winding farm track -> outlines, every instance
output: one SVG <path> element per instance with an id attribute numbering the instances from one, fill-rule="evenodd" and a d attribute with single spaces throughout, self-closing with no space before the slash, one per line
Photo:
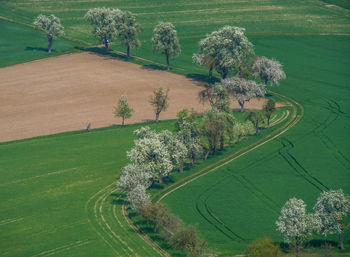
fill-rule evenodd
<path id="1" fill-rule="evenodd" d="M 95 194 L 86 202 L 85 211 L 91 226 L 99 236 L 111 249 L 117 256 L 171 256 L 140 230 L 130 219 L 127 212 L 128 207 L 124 194 L 116 189 L 114 183 L 105 187 Z M 275 139 L 286 132 L 296 124 L 302 117 L 304 113 L 304 109 L 299 103 L 292 99 L 282 95 L 270 92 L 274 95 L 282 100 L 292 107 L 292 110 L 283 112 L 280 117 L 273 117 L 270 124 L 273 126 L 285 122 L 282 126 L 263 138 L 243 148 L 229 156 L 195 173 L 190 176 L 171 185 L 153 196 L 153 200 L 159 202 L 167 196 L 180 188 L 185 186 L 197 179 L 227 164 L 269 142 Z M 246 240 L 229 229 L 214 213 L 205 206 L 197 206 L 199 211 L 206 215 L 212 224 L 222 231 L 226 235 L 240 241 Z"/>
<path id="2" fill-rule="evenodd" d="M 248 146 L 245 147 L 232 154 L 213 164 L 209 165 L 205 168 L 171 185 L 153 196 L 153 199 L 159 202 L 170 194 L 182 187 L 188 184 L 209 173 L 214 171 L 223 166 L 243 156 L 257 148 L 275 139 L 286 132 L 296 124 L 300 121 L 304 114 L 304 109 L 302 105 L 296 101 L 290 98 L 274 92 L 268 92 L 286 102 L 291 106 L 293 110 L 291 114 L 288 122 L 276 130 L 264 137 Z M 281 121 L 282 122 L 288 117 L 283 117 Z M 278 123 L 273 123 L 271 124 L 275 125 Z"/>

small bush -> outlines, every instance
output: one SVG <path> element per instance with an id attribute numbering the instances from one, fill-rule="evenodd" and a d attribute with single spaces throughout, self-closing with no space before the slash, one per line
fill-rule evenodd
<path id="1" fill-rule="evenodd" d="M 271 238 L 270 238 L 266 236 L 258 239 L 253 242 L 254 243 L 249 244 L 246 250 L 246 255 L 249 257 L 278 257 L 282 256 L 282 252 L 279 246 L 274 244 Z"/>

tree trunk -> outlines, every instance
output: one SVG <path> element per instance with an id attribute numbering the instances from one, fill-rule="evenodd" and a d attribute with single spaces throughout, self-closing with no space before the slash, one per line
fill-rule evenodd
<path id="1" fill-rule="evenodd" d="M 339 246 L 340 250 L 344 250 L 343 241 L 343 232 L 341 229 L 341 232 L 339 234 Z"/>
<path id="2" fill-rule="evenodd" d="M 52 37 L 48 37 L 48 53 L 51 53 L 53 41 L 53 38 Z"/>
<path id="3" fill-rule="evenodd" d="M 182 161 L 180 161 L 179 168 L 179 172 L 182 173 L 183 171 L 184 166 L 184 162 Z"/>
<path id="4" fill-rule="evenodd" d="M 155 121 L 158 122 L 160 114 L 160 112 L 156 112 L 156 114 Z"/>
<path id="5" fill-rule="evenodd" d="M 207 158 L 210 152 L 210 149 L 208 149 L 208 150 L 205 154 L 203 159 L 206 160 L 207 160 Z"/>
<path id="6" fill-rule="evenodd" d="M 256 135 L 258 135 L 259 131 L 259 125 L 257 121 L 255 124 L 256 131 Z"/>
<path id="7" fill-rule="evenodd" d="M 104 42 L 106 50 L 107 49 L 109 48 L 108 41 L 106 37 L 104 37 Z"/>
<path id="8" fill-rule="evenodd" d="M 125 117 L 122 117 L 122 125 L 124 128 L 125 122 Z"/>
<path id="9" fill-rule="evenodd" d="M 227 70 L 224 70 L 222 76 L 223 79 L 227 79 L 226 78 L 228 74 Z"/>
<path id="10" fill-rule="evenodd" d="M 170 65 L 169 54 L 166 54 L 167 70 L 170 70 Z"/>
<path id="11" fill-rule="evenodd" d="M 240 106 L 241 107 L 240 112 L 244 112 L 244 103 L 246 102 L 242 101 L 238 101 L 238 102 Z"/>
<path id="12" fill-rule="evenodd" d="M 213 149 L 213 155 L 216 155 L 217 151 L 217 146 L 218 145 L 214 144 Z"/>
<path id="13" fill-rule="evenodd" d="M 224 137 L 222 136 L 220 140 L 220 151 L 223 151 L 224 149 Z"/>
<path id="14" fill-rule="evenodd" d="M 295 243 L 296 257 L 300 256 L 299 255 L 299 251 L 300 245 L 299 239 L 297 236 L 295 239 Z"/>
<path id="15" fill-rule="evenodd" d="M 127 57 L 126 55 L 128 61 L 130 58 L 130 46 L 131 45 L 127 44 Z"/>
<path id="16" fill-rule="evenodd" d="M 267 128 L 270 128 L 270 120 L 271 116 L 267 116 Z"/>
<path id="17" fill-rule="evenodd" d="M 213 66 L 214 65 L 210 65 L 209 70 L 209 80 L 212 80 Z"/>
<path id="18" fill-rule="evenodd" d="M 163 176 L 161 174 L 159 177 L 159 183 L 162 184 L 163 182 Z"/>
<path id="19" fill-rule="evenodd" d="M 195 155 L 196 154 L 192 153 L 191 158 L 191 166 L 194 166 L 195 160 Z"/>

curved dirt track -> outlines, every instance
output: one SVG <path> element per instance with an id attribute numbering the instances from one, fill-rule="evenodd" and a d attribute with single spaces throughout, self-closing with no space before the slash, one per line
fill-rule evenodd
<path id="1" fill-rule="evenodd" d="M 112 112 L 121 94 L 127 94 L 129 102 L 135 111 L 132 118 L 126 121 L 129 123 L 143 122 L 154 118 L 153 110 L 148 101 L 154 89 L 160 87 L 169 88 L 169 109 L 160 115 L 161 120 L 175 118 L 177 112 L 184 108 L 193 108 L 199 112 L 203 112 L 207 107 L 198 102 L 197 95 L 201 88 L 200 83 L 186 77 L 163 71 L 149 69 L 145 67 L 106 56 L 89 53 L 79 53 L 50 58 L 12 66 L 0 69 L 0 142 L 8 141 L 68 131 L 85 129 L 88 123 L 94 128 L 120 124 L 121 120 L 115 118 Z M 254 99 L 245 107 L 250 108 L 259 108 L 264 103 L 263 99 Z M 239 107 L 234 104 L 234 108 Z"/>

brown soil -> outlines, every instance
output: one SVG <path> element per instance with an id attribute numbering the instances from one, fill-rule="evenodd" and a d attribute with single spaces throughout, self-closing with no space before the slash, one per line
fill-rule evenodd
<path id="1" fill-rule="evenodd" d="M 127 94 L 130 105 L 135 109 L 133 116 L 127 123 L 141 122 L 154 119 L 153 109 L 148 101 L 154 89 L 160 87 L 169 88 L 169 110 L 160 114 L 160 119 L 169 119 L 176 118 L 176 113 L 184 108 L 194 108 L 197 112 L 202 112 L 208 107 L 198 102 L 197 95 L 202 88 L 200 83 L 186 77 L 163 71 L 154 70 L 120 60 L 90 53 L 80 53 L 45 59 L 0 69 L 0 142 L 8 141 L 68 131 L 85 129 L 89 122 L 92 128 L 108 126 L 121 123 L 121 119 L 116 119 L 112 113 L 119 97 L 123 94 Z M 254 99 L 247 103 L 247 108 L 260 108 L 264 102 L 264 99 Z M 233 104 L 232 108 L 238 108 L 237 104 Z"/>

